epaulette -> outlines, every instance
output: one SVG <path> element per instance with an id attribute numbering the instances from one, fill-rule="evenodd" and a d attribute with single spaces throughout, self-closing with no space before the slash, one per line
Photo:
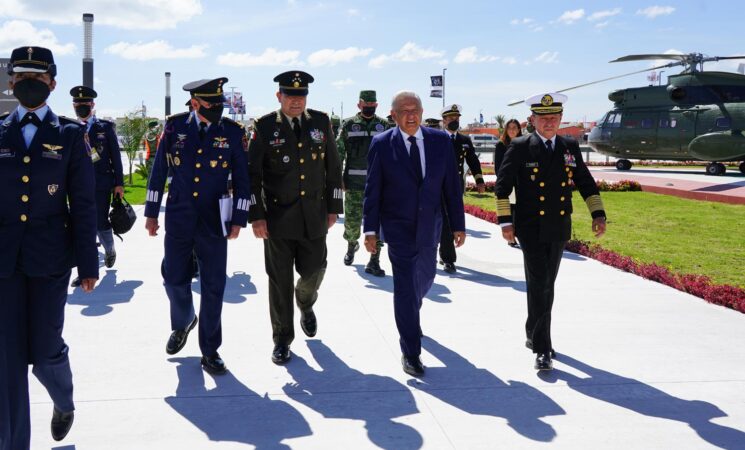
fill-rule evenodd
<path id="1" fill-rule="evenodd" d="M 243 124 L 232 119 L 227 117 L 224 117 L 222 118 L 223 122 L 224 122 L 237 126 L 242 129 L 246 128 L 245 127 Z"/>
<path id="2" fill-rule="evenodd" d="M 183 116 L 189 115 L 191 113 L 187 111 L 188 112 L 182 112 L 170 115 L 166 117 L 166 121 Z"/>
<path id="3" fill-rule="evenodd" d="M 61 122 L 68 122 L 76 125 L 83 126 L 84 126 L 84 123 L 76 119 L 73 119 L 65 116 L 59 115 L 58 118 Z"/>
<path id="4" fill-rule="evenodd" d="M 308 108 L 307 111 L 312 114 L 313 113 L 320 114 L 328 117 L 329 116 L 328 113 L 321 111 L 316 110 Z"/>
<path id="5" fill-rule="evenodd" d="M 272 111 L 262 116 L 255 121 L 259 121 L 270 118 L 274 119 L 276 117 L 277 111 Z"/>

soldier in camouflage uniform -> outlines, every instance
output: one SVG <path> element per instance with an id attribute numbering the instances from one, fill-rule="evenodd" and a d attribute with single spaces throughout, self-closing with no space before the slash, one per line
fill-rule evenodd
<path id="1" fill-rule="evenodd" d="M 371 90 L 362 90 L 358 104 L 360 111 L 354 116 L 344 120 L 337 141 L 337 147 L 341 160 L 344 165 L 343 178 L 345 193 L 345 225 L 344 238 L 348 243 L 348 249 L 344 257 L 344 265 L 352 265 L 355 253 L 359 248 L 360 229 L 362 220 L 362 203 L 367 172 L 367 155 L 372 137 L 390 128 L 389 121 L 374 114 L 377 107 L 376 92 Z M 383 242 L 377 241 L 378 252 L 372 254 L 364 272 L 382 277 L 386 274 L 379 266 L 380 249 Z"/>

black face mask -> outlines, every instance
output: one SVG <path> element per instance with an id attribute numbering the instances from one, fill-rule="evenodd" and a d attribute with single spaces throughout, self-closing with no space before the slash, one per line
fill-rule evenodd
<path id="1" fill-rule="evenodd" d="M 223 106 L 222 102 L 217 104 L 214 104 L 207 108 L 203 106 L 199 106 L 198 113 L 211 123 L 215 123 L 219 122 L 223 112 Z"/>
<path id="2" fill-rule="evenodd" d="M 74 107 L 77 117 L 81 119 L 87 119 L 91 113 L 91 106 L 89 105 L 77 105 Z"/>
<path id="3" fill-rule="evenodd" d="M 456 120 L 456 121 L 449 122 L 447 126 L 448 130 L 455 132 L 456 131 L 459 129 L 459 121 Z"/>
<path id="4" fill-rule="evenodd" d="M 23 107 L 31 109 L 35 108 L 43 104 L 47 99 L 50 94 L 50 87 L 45 83 L 35 79 L 28 78 L 19 81 L 14 84 L 13 93 Z"/>
<path id="5" fill-rule="evenodd" d="M 366 117 L 373 117 L 376 111 L 376 107 L 372 107 L 366 106 L 364 108 L 363 106 L 361 111 L 362 115 Z"/>

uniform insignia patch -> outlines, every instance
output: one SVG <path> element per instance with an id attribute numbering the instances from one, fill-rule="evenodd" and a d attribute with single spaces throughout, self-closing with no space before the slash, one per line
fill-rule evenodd
<path id="1" fill-rule="evenodd" d="M 222 166 L 222 168 L 227 168 L 228 166 L 228 165 L 227 161 L 223 161 Z"/>
<path id="2" fill-rule="evenodd" d="M 54 145 L 50 144 L 42 144 L 43 147 L 50 151 L 54 152 L 63 148 L 63 146 Z"/>
<path id="3" fill-rule="evenodd" d="M 227 138 L 223 137 L 216 137 L 214 138 L 213 147 L 216 148 L 229 148 L 229 144 L 227 142 Z"/>
<path id="4" fill-rule="evenodd" d="M 14 152 L 9 148 L 0 148 L 0 158 L 13 157 L 15 156 L 15 152 Z"/>
<path id="5" fill-rule="evenodd" d="M 58 187 L 60 187 L 56 184 L 50 184 L 47 189 L 50 196 L 52 196 L 58 191 Z"/>
<path id="6" fill-rule="evenodd" d="M 321 130 L 317 129 L 313 129 L 310 133 L 311 137 L 315 144 L 316 143 L 320 143 L 324 142 L 324 134 Z"/>
<path id="7" fill-rule="evenodd" d="M 379 132 L 380 132 L 384 131 L 384 127 L 385 128 L 383 124 L 378 123 L 377 125 L 376 123 L 375 130 Z"/>
<path id="8" fill-rule="evenodd" d="M 211 160 L 210 163 L 210 167 L 212 168 L 216 168 L 218 164 L 218 161 L 216 160 Z"/>
<path id="9" fill-rule="evenodd" d="M 187 137 L 187 135 L 185 134 L 177 134 L 177 142 L 179 142 L 180 143 L 185 141 Z"/>
<path id="10" fill-rule="evenodd" d="M 179 157 L 177 156 L 176 155 L 173 159 L 173 162 L 175 166 L 180 166 L 181 162 Z"/>
<path id="11" fill-rule="evenodd" d="M 525 165 L 526 169 L 527 168 L 539 167 L 539 163 L 537 162 L 527 162 Z"/>
<path id="12" fill-rule="evenodd" d="M 278 137 L 279 135 L 279 131 L 274 131 L 273 135 L 274 137 Z"/>
<path id="13" fill-rule="evenodd" d="M 535 181 L 536 176 L 532 174 L 531 176 L 530 174 L 531 181 Z"/>
<path id="14" fill-rule="evenodd" d="M 315 160 L 317 159 L 317 153 L 311 153 L 312 159 Z"/>
<path id="15" fill-rule="evenodd" d="M 289 163 L 290 159 L 290 157 L 286 155 L 285 155 L 282 160 L 285 163 Z"/>
<path id="16" fill-rule="evenodd" d="M 565 162 L 566 166 L 575 167 L 576 167 L 576 162 L 574 156 L 569 152 L 565 152 L 564 155 Z"/>
<path id="17" fill-rule="evenodd" d="M 358 124 L 353 124 L 351 127 L 351 131 L 361 131 L 361 126 Z"/>

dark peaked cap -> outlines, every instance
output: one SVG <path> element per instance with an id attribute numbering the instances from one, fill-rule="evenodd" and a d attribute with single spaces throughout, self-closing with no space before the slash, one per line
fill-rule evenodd
<path id="1" fill-rule="evenodd" d="M 97 97 L 97 92 L 91 88 L 84 86 L 75 86 L 70 90 L 70 94 L 73 98 L 73 103 L 83 102 L 87 102 L 91 101 Z"/>
<path id="2" fill-rule="evenodd" d="M 7 72 L 10 76 L 14 73 L 30 72 L 37 73 L 48 73 L 54 78 L 56 75 L 56 68 L 51 50 L 41 47 L 29 46 L 25 46 L 14 49 L 11 54 L 10 60 L 7 66 Z"/>
<path id="3" fill-rule="evenodd" d="M 214 79 L 204 79 L 191 82 L 184 85 L 182 89 L 189 92 L 192 96 L 203 100 L 210 103 L 222 103 L 224 100 L 223 91 L 223 86 L 229 79 L 225 77 L 221 77 Z"/>
<path id="4" fill-rule="evenodd" d="M 279 91 L 285 94 L 295 96 L 306 96 L 308 93 L 308 85 L 314 81 L 314 78 L 309 74 L 305 72 L 297 70 L 292 71 L 287 71 L 276 76 L 273 80 L 274 81 L 279 83 Z"/>

